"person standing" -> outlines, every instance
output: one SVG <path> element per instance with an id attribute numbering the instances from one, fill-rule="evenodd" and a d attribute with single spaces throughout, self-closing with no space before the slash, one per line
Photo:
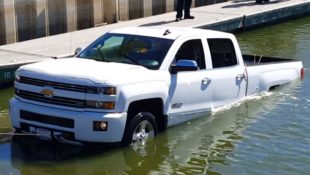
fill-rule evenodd
<path id="1" fill-rule="evenodd" d="M 183 16 L 183 8 L 184 10 L 184 19 L 194 19 L 194 16 L 191 16 L 190 13 L 190 9 L 192 1 L 193 0 L 178 0 L 177 3 L 177 12 L 176 19 L 175 21 L 177 22 L 181 20 Z"/>

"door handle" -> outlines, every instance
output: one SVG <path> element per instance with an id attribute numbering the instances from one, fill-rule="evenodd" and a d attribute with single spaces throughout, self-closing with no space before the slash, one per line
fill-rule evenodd
<path id="1" fill-rule="evenodd" d="M 239 81 L 245 78 L 245 75 L 243 74 L 238 74 L 236 77 L 237 80 Z"/>
<path id="2" fill-rule="evenodd" d="M 202 80 L 202 84 L 205 85 L 209 84 L 211 81 L 211 79 L 209 78 L 205 78 Z"/>

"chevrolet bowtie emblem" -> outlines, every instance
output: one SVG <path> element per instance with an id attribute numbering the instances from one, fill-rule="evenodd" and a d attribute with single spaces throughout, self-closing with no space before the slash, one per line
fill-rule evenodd
<path id="1" fill-rule="evenodd" d="M 50 88 L 44 88 L 40 93 L 44 95 L 45 97 L 52 98 L 54 95 L 54 91 Z"/>

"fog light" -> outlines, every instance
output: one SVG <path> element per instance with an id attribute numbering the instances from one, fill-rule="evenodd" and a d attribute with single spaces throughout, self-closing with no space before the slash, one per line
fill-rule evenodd
<path id="1" fill-rule="evenodd" d="M 115 102 L 105 102 L 98 104 L 98 108 L 102 107 L 100 108 L 104 109 L 110 109 L 111 110 L 115 108 Z"/>
<path id="2" fill-rule="evenodd" d="M 94 121 L 93 124 L 93 130 L 96 131 L 107 131 L 108 127 L 108 122 L 104 121 Z"/>

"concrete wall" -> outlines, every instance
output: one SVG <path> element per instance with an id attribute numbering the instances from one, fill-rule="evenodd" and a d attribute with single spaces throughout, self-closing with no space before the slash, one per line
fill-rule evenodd
<path id="1" fill-rule="evenodd" d="M 34 9 L 33 11 L 34 3 L 33 5 L 34 1 L 32 0 L 19 0 L 15 2 L 15 10 L 16 20 L 17 36 L 17 40 L 20 41 L 24 41 L 33 38 L 33 28 L 34 22 L 33 17 Z"/>
<path id="2" fill-rule="evenodd" d="M 152 14 L 155 15 L 161 14 L 166 12 L 166 0 L 152 0 L 152 8 L 153 6 L 152 10 Z"/>
<path id="3" fill-rule="evenodd" d="M 48 25 L 48 21 L 47 16 L 48 10 L 46 4 L 46 0 L 34 0 L 33 3 L 34 3 L 33 12 L 33 33 L 33 38 L 36 38 L 43 37 L 49 34 Z"/>
<path id="4" fill-rule="evenodd" d="M 177 0 L 0 0 L 0 45 L 52 35 L 78 30 L 84 29 L 96 26 L 149 16 L 174 11 L 176 7 Z M 227 0 L 193 0 L 193 6 L 201 6 L 218 2 L 222 2 Z"/>
<path id="5" fill-rule="evenodd" d="M 0 0 L 0 45 L 5 44 L 6 42 L 5 31 L 4 24 L 5 26 L 4 15 L 4 7 L 3 7 L 4 5 L 3 0 Z"/>
<path id="6" fill-rule="evenodd" d="M 197 7 L 207 5 L 218 3 L 222 2 L 226 2 L 228 0 L 193 0 L 194 3 L 195 1 L 195 6 Z"/>
<path id="7" fill-rule="evenodd" d="M 66 25 L 67 21 L 66 16 L 66 5 L 65 0 L 46 0 L 47 6 L 47 11 L 48 29 L 48 35 L 54 35 L 66 32 L 67 31 L 67 27 Z"/>
<path id="8" fill-rule="evenodd" d="M 143 17 L 144 13 L 143 8 L 144 10 L 143 5 L 144 5 L 143 0 L 130 0 L 130 3 L 128 3 L 129 13 L 129 19 L 134 19 Z M 147 0 L 147 4 L 149 1 Z"/>
<path id="9" fill-rule="evenodd" d="M 1 0 L 2 6 L 3 17 L 4 19 L 2 22 L 3 26 L 1 28 L 4 30 L 1 30 L 1 34 L 0 35 L 5 35 L 5 43 L 12 43 L 18 41 L 17 38 L 16 20 L 15 13 L 15 4 L 13 0 Z"/>

